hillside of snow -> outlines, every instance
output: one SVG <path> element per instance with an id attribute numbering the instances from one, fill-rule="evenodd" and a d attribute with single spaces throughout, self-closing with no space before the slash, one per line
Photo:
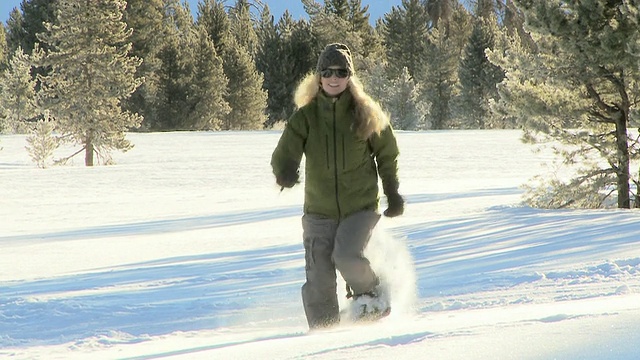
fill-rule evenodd
<path id="1" fill-rule="evenodd" d="M 520 131 L 478 131 L 399 132 L 401 192 L 407 201 L 405 216 L 381 220 L 368 251 L 376 267 L 386 275 L 394 292 L 392 315 L 378 322 L 364 325 L 346 323 L 329 330 L 308 333 L 300 298 L 300 287 L 304 281 L 304 253 L 301 237 L 302 186 L 279 192 L 268 164 L 280 132 L 159 133 L 127 135 L 136 147 L 127 153 L 114 153 L 116 165 L 85 168 L 81 157 L 68 166 L 37 169 L 28 157 L 24 135 L 1 135 L 0 145 L 0 359 L 438 359 L 640 359 L 640 212 L 633 210 L 537 210 L 521 205 L 521 185 L 537 174 L 548 172 L 549 154 L 535 152 L 519 141 Z M 59 149 L 57 156 L 70 155 L 72 148 Z"/>

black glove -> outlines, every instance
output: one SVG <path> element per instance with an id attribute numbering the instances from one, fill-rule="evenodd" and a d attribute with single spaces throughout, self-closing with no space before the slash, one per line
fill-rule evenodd
<path id="1" fill-rule="evenodd" d="M 387 198 L 388 208 L 384 211 L 384 215 L 391 218 L 404 214 L 404 201 L 403 196 L 399 195 L 398 190 L 399 184 L 395 181 L 384 185 L 384 192 Z"/>
<path id="2" fill-rule="evenodd" d="M 388 217 L 395 217 L 403 214 L 404 210 L 404 199 L 397 193 L 392 194 L 388 194 L 387 196 L 388 208 L 384 211 L 384 215 Z"/>
<path id="3" fill-rule="evenodd" d="M 285 188 L 291 188 L 298 183 L 299 178 L 298 165 L 295 161 L 287 161 L 282 172 L 276 176 L 276 183 L 281 186 L 281 190 Z"/>

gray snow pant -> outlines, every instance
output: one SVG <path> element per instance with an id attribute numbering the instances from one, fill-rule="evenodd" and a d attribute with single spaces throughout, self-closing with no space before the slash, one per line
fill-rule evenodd
<path id="1" fill-rule="evenodd" d="M 371 268 L 369 261 L 363 256 L 363 252 L 369 241 L 373 230 L 380 218 L 379 214 L 373 211 L 363 211 L 354 214 L 340 221 L 313 214 L 305 214 L 302 219 L 305 258 L 306 282 L 302 288 L 302 299 L 307 320 L 310 328 L 326 327 L 339 322 L 339 308 L 337 296 L 337 282 L 336 269 L 340 272 L 345 281 L 351 288 L 354 294 L 361 294 L 372 290 L 379 283 L 379 279 Z"/>

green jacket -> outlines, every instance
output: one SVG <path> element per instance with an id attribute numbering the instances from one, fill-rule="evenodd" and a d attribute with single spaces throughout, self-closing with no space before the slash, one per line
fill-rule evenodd
<path id="1" fill-rule="evenodd" d="M 384 189 L 398 190 L 397 169 L 398 147 L 391 126 L 387 126 L 380 134 L 374 134 L 367 140 L 359 139 L 352 129 L 354 121 L 354 107 L 352 95 L 346 90 L 338 99 L 326 96 L 322 91 L 308 104 L 296 111 L 290 118 L 272 155 L 271 163 L 275 176 L 285 172 L 285 167 L 295 163 L 298 168 L 303 154 L 306 156 L 305 173 L 305 189 L 304 212 L 321 215 L 340 220 L 356 212 L 364 210 L 377 210 L 379 201 L 378 190 L 378 172 L 382 180 Z"/>

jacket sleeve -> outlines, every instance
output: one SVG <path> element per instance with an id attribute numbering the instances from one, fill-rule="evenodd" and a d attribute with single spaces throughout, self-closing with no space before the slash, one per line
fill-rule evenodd
<path id="1" fill-rule="evenodd" d="M 389 125 L 379 134 L 374 134 L 370 139 L 371 148 L 377 164 L 379 174 L 382 181 L 384 192 L 387 196 L 390 193 L 398 193 L 399 186 L 398 171 L 398 166 L 399 148 L 391 125 Z"/>
<path id="2" fill-rule="evenodd" d="M 276 147 L 272 154 L 271 163 L 273 172 L 276 177 L 280 176 L 292 167 L 294 171 L 298 169 L 304 150 L 305 145 L 308 134 L 308 125 L 305 116 L 300 109 L 290 117 Z"/>

